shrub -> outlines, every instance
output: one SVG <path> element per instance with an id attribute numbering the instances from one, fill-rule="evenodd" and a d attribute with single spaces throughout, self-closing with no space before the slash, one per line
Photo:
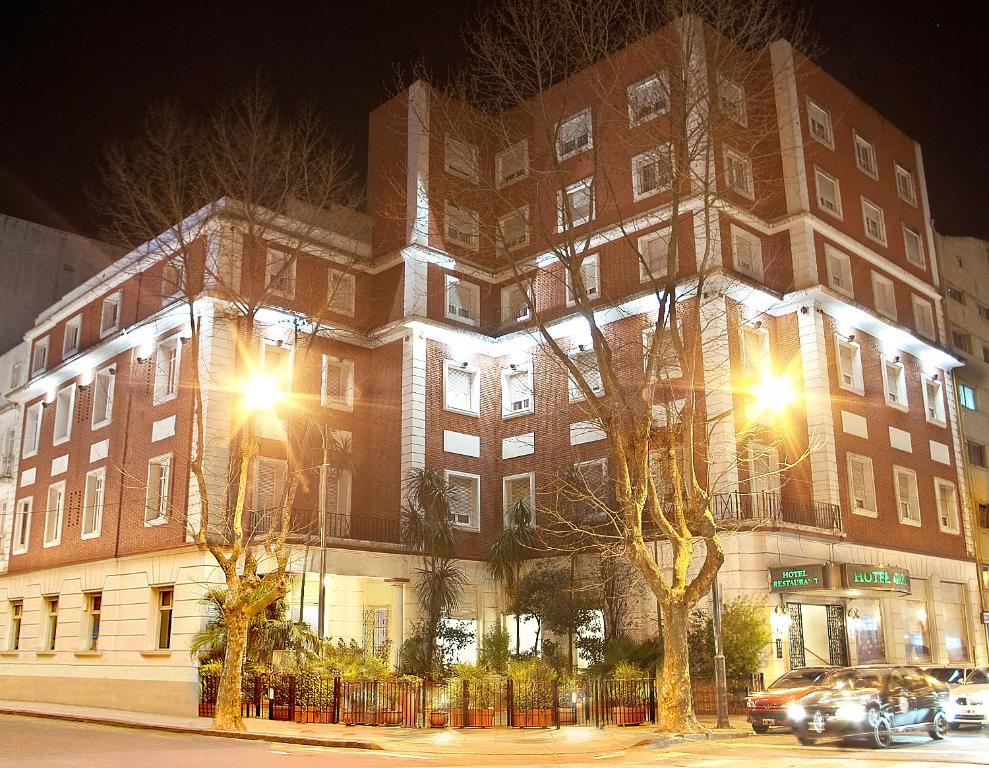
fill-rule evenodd
<path id="1" fill-rule="evenodd" d="M 496 625 L 482 637 L 479 652 L 479 664 L 489 671 L 505 675 L 511 658 L 509 631 L 500 625 Z"/>
<path id="2" fill-rule="evenodd" d="M 726 663 L 726 671 L 728 679 L 740 679 L 757 671 L 761 666 L 763 654 L 772 637 L 765 605 L 744 596 L 725 602 L 722 613 L 722 640 Z M 712 677 L 714 673 L 714 645 L 713 620 L 707 611 L 696 610 L 692 613 L 688 634 L 691 674 L 700 677 Z"/>

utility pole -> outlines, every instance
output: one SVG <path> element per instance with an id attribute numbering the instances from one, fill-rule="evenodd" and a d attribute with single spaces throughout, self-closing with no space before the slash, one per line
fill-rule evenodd
<path id="1" fill-rule="evenodd" d="M 318 635 L 321 640 L 325 638 L 325 624 L 326 590 L 325 586 L 326 552 L 326 512 L 327 474 L 329 463 L 329 451 L 327 442 L 326 425 L 322 423 L 320 430 L 322 445 L 322 461 L 320 469 L 319 488 L 319 548 L 318 618 L 317 627 Z"/>
<path id="2" fill-rule="evenodd" d="M 728 710 L 726 665 L 722 641 L 722 599 L 719 582 L 717 573 L 712 584 L 711 593 L 713 606 L 714 658 L 717 709 L 717 729 L 729 729 Z"/>

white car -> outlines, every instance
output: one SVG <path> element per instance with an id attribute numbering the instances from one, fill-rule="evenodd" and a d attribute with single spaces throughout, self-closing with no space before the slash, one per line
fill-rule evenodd
<path id="1" fill-rule="evenodd" d="M 963 683 L 954 687 L 950 692 L 949 702 L 945 708 L 951 729 L 957 730 L 964 725 L 970 725 L 981 727 L 989 723 L 989 668 L 974 669 L 968 676 Z"/>

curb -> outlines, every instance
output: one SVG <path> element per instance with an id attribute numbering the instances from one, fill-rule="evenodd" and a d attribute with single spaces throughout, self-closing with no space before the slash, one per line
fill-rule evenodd
<path id="1" fill-rule="evenodd" d="M 0 714 L 58 720 L 87 724 L 94 724 L 133 729 L 148 730 L 222 738 L 313 746 L 370 750 L 384 750 L 383 745 L 373 742 L 342 740 L 264 733 L 225 731 L 217 731 L 212 729 L 156 723 L 145 723 L 112 718 L 5 708 L 0 708 Z"/>
<path id="2" fill-rule="evenodd" d="M 676 735 L 655 739 L 645 739 L 634 744 L 633 747 L 645 747 L 653 749 L 661 749 L 686 743 L 702 741 L 722 741 L 748 738 L 755 735 L 751 732 L 739 731 L 710 731 L 706 732 Z"/>

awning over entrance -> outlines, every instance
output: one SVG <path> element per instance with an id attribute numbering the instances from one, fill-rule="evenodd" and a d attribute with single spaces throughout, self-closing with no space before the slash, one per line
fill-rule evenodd
<path id="1" fill-rule="evenodd" d="M 770 569 L 770 591 L 792 593 L 816 591 L 856 590 L 910 594 L 911 590 L 909 570 L 892 566 L 843 563 L 810 564 L 782 566 Z"/>

